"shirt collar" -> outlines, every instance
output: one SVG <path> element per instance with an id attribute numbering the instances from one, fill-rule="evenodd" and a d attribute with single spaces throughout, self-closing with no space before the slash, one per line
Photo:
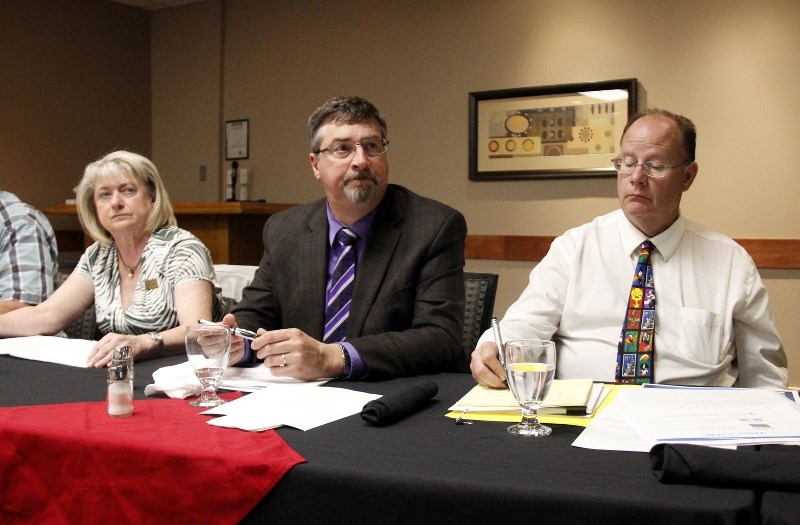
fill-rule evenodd
<path id="1" fill-rule="evenodd" d="M 349 229 L 358 235 L 360 243 L 366 238 L 372 225 L 377 209 L 376 208 L 350 226 Z M 333 245 L 336 233 L 342 228 L 347 226 L 336 219 L 329 206 L 326 203 L 327 216 L 329 228 L 328 236 L 329 238 L 329 245 Z"/>
<path id="2" fill-rule="evenodd" d="M 668 228 L 663 232 L 653 237 L 649 238 L 664 260 L 669 260 L 676 250 L 685 229 L 685 219 L 680 215 L 677 220 Z M 638 248 L 648 237 L 634 226 L 622 212 L 622 219 L 620 222 L 620 235 L 624 248 L 632 255 Z"/>

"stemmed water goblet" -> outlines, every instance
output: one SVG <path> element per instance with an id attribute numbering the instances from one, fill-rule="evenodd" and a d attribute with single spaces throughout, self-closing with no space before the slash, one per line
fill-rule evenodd
<path id="1" fill-rule="evenodd" d="M 226 402 L 217 396 L 216 391 L 228 362 L 231 348 L 231 333 L 228 327 L 221 325 L 198 325 L 187 326 L 185 340 L 188 359 L 203 389 L 202 393 L 198 399 L 191 401 L 190 405 L 198 407 L 215 407 Z"/>
<path id="2" fill-rule="evenodd" d="M 537 415 L 540 406 L 548 392 L 555 374 L 555 367 L 556 357 L 555 346 L 552 341 L 536 340 L 515 340 L 506 342 L 503 349 L 504 355 L 504 364 L 509 388 L 518 402 L 522 411 L 522 419 L 520 423 L 508 427 L 508 432 L 515 435 L 540 437 L 549 435 L 553 429 L 539 423 Z"/>

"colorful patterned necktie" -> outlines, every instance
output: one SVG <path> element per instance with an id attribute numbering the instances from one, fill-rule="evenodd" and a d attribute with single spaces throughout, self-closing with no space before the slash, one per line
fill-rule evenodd
<path id="1" fill-rule="evenodd" d="M 655 308 L 656 300 L 652 267 L 650 261 L 651 252 L 654 248 L 650 240 L 646 240 L 641 246 L 641 250 L 637 262 L 625 318 L 618 347 L 615 381 L 619 383 L 641 384 L 654 382 L 654 360 Z"/>
<path id="2" fill-rule="evenodd" d="M 354 282 L 356 257 L 354 244 L 359 237 L 348 228 L 342 228 L 337 233 L 334 240 L 334 247 L 338 247 L 340 252 L 334 268 L 331 280 L 331 287 L 327 294 L 325 324 L 323 342 L 327 343 L 343 341 L 345 337 L 346 323 L 349 313 Z"/>

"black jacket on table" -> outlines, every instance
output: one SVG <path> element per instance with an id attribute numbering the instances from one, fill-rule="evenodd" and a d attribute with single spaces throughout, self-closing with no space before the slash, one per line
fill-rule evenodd
<path id="1" fill-rule="evenodd" d="M 418 195 L 399 185 L 389 185 L 377 211 L 358 263 L 345 340 L 353 345 L 369 368 L 365 379 L 372 380 L 462 370 L 466 359 L 462 343 L 464 304 L 464 279 L 463 275 L 466 222 L 461 213 L 441 203 Z M 239 326 L 251 330 L 295 327 L 320 341 L 323 333 L 329 243 L 325 198 L 271 215 L 263 229 L 264 254 L 251 284 L 243 290 L 242 299 L 233 310 Z"/>

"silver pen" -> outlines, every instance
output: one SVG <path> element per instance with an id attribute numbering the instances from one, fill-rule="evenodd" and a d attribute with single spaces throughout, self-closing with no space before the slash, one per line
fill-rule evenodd
<path id="1" fill-rule="evenodd" d="M 500 331 L 499 323 L 496 317 L 492 317 L 491 321 L 494 337 L 498 352 L 498 360 L 500 361 L 501 365 L 505 366 L 505 362 L 503 350 L 503 342 Z"/>
<path id="2" fill-rule="evenodd" d="M 232 328 L 222 324 L 202 319 L 198 319 L 198 323 L 204 325 L 223 326 L 229 330 L 232 334 L 249 340 L 253 340 L 258 337 L 258 334 L 249 330 L 244 329 L 240 328 Z"/>
<path id="3" fill-rule="evenodd" d="M 496 317 L 492 317 L 491 321 L 494 337 L 498 352 L 498 359 L 504 370 L 505 370 L 505 361 L 503 347 L 503 342 L 502 337 L 500 332 L 499 323 Z M 503 383 L 507 389 L 508 386 L 507 379 L 503 381 Z"/>

